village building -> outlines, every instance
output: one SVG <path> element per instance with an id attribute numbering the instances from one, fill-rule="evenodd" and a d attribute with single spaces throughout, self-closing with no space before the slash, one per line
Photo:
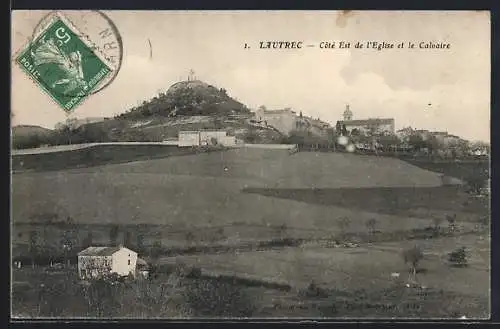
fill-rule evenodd
<path id="1" fill-rule="evenodd" d="M 395 134 L 395 120 L 392 118 L 373 118 L 358 120 L 353 120 L 353 113 L 350 109 L 348 104 L 343 114 L 343 120 L 339 121 L 340 125 L 344 126 L 349 133 L 356 130 L 364 134 Z"/>
<path id="2" fill-rule="evenodd" d="M 228 136 L 226 131 L 222 130 L 199 130 L 197 131 L 179 131 L 178 146 L 181 147 L 187 147 L 200 146 L 213 145 L 232 146 L 236 144 L 236 136 Z"/>
<path id="3" fill-rule="evenodd" d="M 289 135 L 293 130 L 297 129 L 298 125 L 297 126 L 298 118 L 296 112 L 289 108 L 277 110 L 268 110 L 261 107 L 255 113 L 255 120 L 260 123 L 266 126 L 271 126 L 280 132 L 285 135 Z"/>
<path id="4" fill-rule="evenodd" d="M 314 118 L 302 115 L 301 111 L 296 123 L 296 130 L 301 131 L 309 131 L 313 134 L 317 136 L 327 136 L 328 131 L 332 126 L 328 123 L 319 119 L 320 118 Z"/>
<path id="5" fill-rule="evenodd" d="M 112 274 L 116 274 L 120 276 L 127 276 L 131 274 L 135 277 L 136 271 L 137 253 L 123 246 L 113 247 L 99 247 L 91 246 L 78 253 L 78 274 L 80 279 L 84 280 L 89 279 L 93 279 Z"/>

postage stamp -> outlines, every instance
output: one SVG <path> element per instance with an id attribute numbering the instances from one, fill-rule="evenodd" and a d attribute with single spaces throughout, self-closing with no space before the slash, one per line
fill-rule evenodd
<path id="1" fill-rule="evenodd" d="M 95 48 L 82 38 L 82 33 L 66 19 L 61 14 L 52 15 L 51 19 L 21 51 L 15 60 L 22 70 L 66 112 L 71 112 L 91 95 L 111 74 L 113 69 L 107 60 L 97 52 Z"/>

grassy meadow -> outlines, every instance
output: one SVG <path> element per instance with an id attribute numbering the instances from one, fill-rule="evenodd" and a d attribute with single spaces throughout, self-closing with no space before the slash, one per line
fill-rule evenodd
<path id="1" fill-rule="evenodd" d="M 122 241 L 143 251 L 154 245 L 177 251 L 177 258 L 212 275 L 223 273 L 287 283 L 297 289 L 304 289 L 312 280 L 325 289 L 334 289 L 345 292 L 347 300 L 355 298 L 348 292 L 365 288 L 373 300 L 380 289 L 395 290 L 411 299 L 411 293 L 402 289 L 408 270 L 400 255 L 403 249 L 415 244 L 422 245 L 425 257 L 421 264 L 427 271 L 418 275 L 428 287 L 430 297 L 418 307 L 420 316 L 449 316 L 465 312 L 480 318 L 489 306 L 483 297 L 488 295 L 489 259 L 484 252 L 489 251 L 487 220 L 490 205 L 483 199 L 470 197 L 460 185 L 443 186 L 439 174 L 394 158 L 347 154 L 302 152 L 291 155 L 287 151 L 239 148 L 225 151 L 176 156 L 176 151 L 147 152 L 136 161 L 120 163 L 105 164 L 107 159 L 113 158 L 114 150 L 98 151 L 102 155 L 84 156 L 93 150 L 78 151 L 72 163 L 85 163 L 85 157 L 92 159 L 85 168 L 64 167 L 55 157 L 44 167 L 35 164 L 37 156 L 23 161 L 38 169 L 30 172 L 14 173 L 12 177 L 12 210 L 13 226 L 12 239 L 14 255 L 26 255 L 33 243 L 55 250 L 60 249 L 62 237 L 71 234 L 76 250 L 87 243 L 108 244 Z M 468 269 L 450 268 L 443 259 L 449 251 L 463 245 L 472 252 Z M 306 307 L 295 312 L 307 316 L 321 316 L 324 301 L 309 300 Z M 359 248 L 326 248 L 318 242 L 331 239 L 355 241 L 360 244 Z M 280 239 L 299 241 L 286 247 L 268 248 L 236 248 L 245 245 L 254 245 Z M 371 316 L 375 313 L 341 305 L 333 316 Z M 447 294 L 454 294 L 452 308 L 436 310 L 435 302 Z M 279 316 L 290 312 L 271 307 L 267 311 L 261 307 L 259 315 Z M 158 263 L 172 263 L 172 253 L 163 253 Z M 255 288 L 264 296 L 282 296 L 283 292 L 274 292 Z M 182 252 L 194 247 L 202 248 L 195 256 Z M 209 246 L 229 246 L 224 252 L 214 252 Z M 401 272 L 400 280 L 390 278 L 391 272 Z M 448 232 L 449 218 L 454 218 L 453 232 Z M 430 228 L 442 233 L 428 235 Z"/>

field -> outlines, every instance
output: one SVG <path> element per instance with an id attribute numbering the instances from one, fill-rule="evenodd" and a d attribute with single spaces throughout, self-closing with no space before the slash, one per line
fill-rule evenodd
<path id="1" fill-rule="evenodd" d="M 420 245 L 426 254 L 421 266 L 427 270 L 418 277 L 432 292 L 437 292 L 432 303 L 428 300 L 419 311 L 420 316 L 454 316 L 461 312 L 473 317 L 485 317 L 489 308 L 489 233 L 483 218 L 489 217 L 488 201 L 465 194 L 459 179 L 454 180 L 455 185 L 443 186 L 440 175 L 397 159 L 347 154 L 300 152 L 290 156 L 288 151 L 241 148 L 227 151 L 175 156 L 171 151 L 154 156 L 149 150 L 144 156 L 147 160 L 60 170 L 58 159 L 47 162 L 54 164 L 43 168 L 54 170 L 18 173 L 12 176 L 13 255 L 25 255 L 35 235 L 39 244 L 57 251 L 63 234 L 71 230 L 76 246 L 81 246 L 91 235 L 93 244 L 109 244 L 113 239 L 110 232 L 117 226 L 119 234 L 114 239 L 122 239 L 147 254 L 148 246 L 161 246 L 165 254 L 160 257 L 160 263 L 172 263 L 172 252 L 181 261 L 200 268 L 208 275 L 227 274 L 286 283 L 296 289 L 304 289 L 312 280 L 325 289 L 336 289 L 348 295 L 357 289 L 365 289 L 373 297 L 380 289 L 399 290 L 406 295 L 404 283 L 408 269 L 400 255 L 402 250 L 414 244 Z M 452 268 L 445 263 L 446 253 L 464 245 L 471 253 L 468 268 Z M 322 240 L 357 241 L 359 248 L 324 248 Z M 454 294 L 454 307 L 436 310 L 435 303 L 443 294 Z M 119 152 L 109 150 L 98 155 L 77 155 L 73 163 L 85 163 L 84 157 L 109 159 Z M 339 316 L 374 316 L 370 313 L 344 309 Z M 275 247 L 256 248 L 260 244 L 278 240 L 291 242 Z M 456 224 L 452 232 L 448 232 L 446 217 L 454 216 Z M 401 272 L 401 279 L 395 282 L 390 276 L 390 272 Z M 304 316 L 319 316 L 314 310 L 303 310 Z M 430 234 L 429 228 L 440 226 L 439 234 Z M 273 317 L 288 313 L 274 310 Z M 107 161 L 91 160 L 91 164 L 103 164 Z M 37 159 L 23 160 L 35 166 Z M 282 298 L 281 293 L 271 291 L 272 296 Z M 197 249 L 197 254 L 191 257 L 188 251 Z M 374 219 L 373 227 L 366 224 L 370 219 Z"/>

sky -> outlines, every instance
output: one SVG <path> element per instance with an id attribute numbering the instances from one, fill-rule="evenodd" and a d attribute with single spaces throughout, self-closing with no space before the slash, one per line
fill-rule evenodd
<path id="1" fill-rule="evenodd" d="M 70 114 L 71 118 L 108 117 L 121 113 L 163 91 L 176 82 L 187 79 L 190 69 L 194 70 L 196 78 L 227 90 L 228 94 L 253 109 L 263 105 L 270 109 L 290 107 L 309 116 L 318 117 L 334 125 L 349 103 L 355 119 L 382 117 L 395 119 L 397 129 L 409 126 L 416 128 L 450 132 L 470 140 L 490 141 L 490 14 L 485 11 L 441 11 L 415 12 L 353 11 L 349 12 L 323 11 L 137 11 L 103 11 L 117 27 L 123 41 L 123 61 L 115 80 L 106 88 L 91 96 Z M 39 125 L 50 128 L 69 116 L 14 64 L 12 70 L 12 124 Z M 12 53 L 16 52 L 26 45 L 38 22 L 48 12 L 40 11 L 13 11 L 12 16 Z M 280 41 L 298 41 L 316 46 L 299 49 L 259 49 L 259 42 Z M 405 44 L 405 49 L 353 49 L 357 41 L 365 44 L 370 41 Z M 321 41 L 334 42 L 351 42 L 351 49 L 319 49 Z M 441 42 L 450 44 L 450 49 L 418 49 L 419 42 Z M 408 42 L 416 43 L 416 49 L 407 49 Z M 74 13 L 62 11 L 69 17 Z"/>

